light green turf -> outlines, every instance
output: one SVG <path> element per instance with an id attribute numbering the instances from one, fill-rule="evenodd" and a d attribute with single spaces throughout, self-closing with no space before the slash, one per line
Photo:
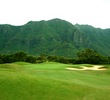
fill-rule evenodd
<path id="1" fill-rule="evenodd" d="M 72 71 L 65 69 L 68 67 L 76 67 L 80 68 L 82 66 L 87 66 L 89 67 L 94 66 L 89 64 L 90 65 L 85 64 L 77 65 L 64 64 L 52 62 L 48 62 L 39 64 L 33 64 L 22 62 L 15 62 L 17 63 L 7 64 L 0 64 L 0 100 L 110 100 L 110 68 L 109 70 L 110 65 L 103 65 L 109 69 L 102 71 L 89 71 L 91 70 L 85 71 Z"/>

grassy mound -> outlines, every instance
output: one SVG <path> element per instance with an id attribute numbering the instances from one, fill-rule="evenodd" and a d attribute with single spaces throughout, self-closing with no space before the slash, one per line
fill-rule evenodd
<path id="1" fill-rule="evenodd" d="M 110 98 L 110 94 L 109 96 L 110 90 L 110 71 L 109 69 L 104 71 L 69 71 L 65 69 L 67 66 L 71 66 L 73 65 L 66 64 L 62 64 L 58 63 L 50 62 L 39 64 L 33 64 L 21 62 L 15 62 L 17 63 L 7 64 L 0 64 L 0 100 L 109 100 Z M 79 66 L 80 68 L 80 65 L 76 65 Z"/>

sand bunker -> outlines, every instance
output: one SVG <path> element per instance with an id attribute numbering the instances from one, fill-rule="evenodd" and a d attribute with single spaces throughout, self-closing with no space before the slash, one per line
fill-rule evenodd
<path id="1" fill-rule="evenodd" d="M 101 68 L 104 66 L 94 65 L 93 67 L 89 67 L 81 66 L 81 69 L 77 68 L 67 68 L 65 69 L 72 70 L 107 70 L 105 68 Z"/>

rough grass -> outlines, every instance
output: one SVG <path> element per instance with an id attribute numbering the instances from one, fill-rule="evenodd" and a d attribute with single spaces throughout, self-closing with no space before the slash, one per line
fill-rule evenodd
<path id="1" fill-rule="evenodd" d="M 75 67 L 79 67 L 83 65 L 73 65 L 57 63 L 53 62 L 49 62 L 40 64 L 33 64 L 22 62 L 15 62 L 17 63 L 7 64 L 0 64 L 0 100 L 109 100 L 110 98 L 110 94 L 109 96 L 110 90 L 110 68 L 109 70 L 110 65 L 104 65 L 105 67 L 107 66 L 108 70 L 100 71 L 71 71 L 64 69 L 67 68 L 69 66 Z"/>

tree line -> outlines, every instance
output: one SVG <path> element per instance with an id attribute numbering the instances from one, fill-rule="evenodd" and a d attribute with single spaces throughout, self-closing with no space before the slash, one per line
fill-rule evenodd
<path id="1" fill-rule="evenodd" d="M 0 54 L 0 61 L 1 65 L 3 63 L 9 63 L 22 61 L 25 62 L 34 63 L 38 63 L 49 62 L 49 61 L 62 63 L 69 64 L 85 64 L 83 63 L 88 64 L 110 64 L 110 56 L 107 57 L 100 54 L 96 51 L 91 49 L 86 49 L 82 51 L 77 54 L 78 57 L 76 58 L 71 58 L 58 56 L 50 55 L 42 54 L 37 57 L 36 56 L 28 55 L 27 53 L 23 52 L 17 52 L 13 54 Z"/>
<path id="2" fill-rule="evenodd" d="M 72 58 L 57 56 L 51 55 L 41 54 L 37 59 L 38 62 L 42 62 L 51 61 L 63 63 L 70 64 L 110 64 L 110 56 L 107 57 L 102 55 L 96 51 L 91 49 L 86 49 L 77 53 L 77 58 Z"/>
<path id="3" fill-rule="evenodd" d="M 2 64 L 3 63 L 7 63 L 18 62 L 22 61 L 23 62 L 36 63 L 36 57 L 31 55 L 28 55 L 27 53 L 20 51 L 21 52 L 17 52 L 13 54 L 0 54 L 0 63 Z"/>

